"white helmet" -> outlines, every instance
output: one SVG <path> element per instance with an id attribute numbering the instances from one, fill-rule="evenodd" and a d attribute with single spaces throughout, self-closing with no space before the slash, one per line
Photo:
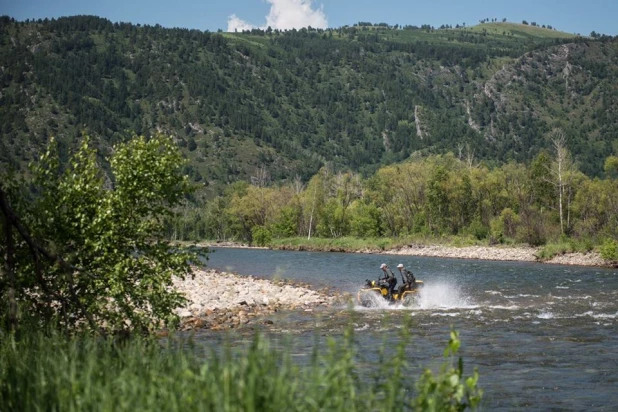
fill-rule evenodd
<path id="1" fill-rule="evenodd" d="M 383 269 L 387 267 L 388 266 L 384 263 L 383 262 L 380 266 L 380 269 Z"/>
<path id="2" fill-rule="evenodd" d="M 397 265 L 397 268 L 404 268 L 404 265 L 401 263 Z"/>

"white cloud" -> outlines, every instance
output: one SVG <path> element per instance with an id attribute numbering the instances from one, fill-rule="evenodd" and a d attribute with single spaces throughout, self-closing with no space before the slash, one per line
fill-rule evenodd
<path id="1" fill-rule="evenodd" d="M 314 28 L 328 28 L 327 18 L 323 11 L 323 5 L 316 9 L 312 9 L 312 0 L 266 0 L 271 6 L 270 10 L 266 18 L 266 24 L 259 28 L 265 29 L 270 26 L 273 29 L 285 30 L 310 26 Z M 248 30 L 258 27 L 247 22 L 239 18 L 234 14 L 228 18 L 228 31 L 236 31 Z"/>
<path id="2" fill-rule="evenodd" d="M 256 27 L 247 22 L 239 18 L 234 14 L 232 14 L 228 19 L 228 32 L 230 32 L 248 30 L 255 28 Z"/>

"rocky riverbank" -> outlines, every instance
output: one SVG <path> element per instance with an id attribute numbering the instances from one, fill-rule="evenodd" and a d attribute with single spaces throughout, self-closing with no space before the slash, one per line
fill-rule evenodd
<path id="1" fill-rule="evenodd" d="M 518 247 L 474 246 L 459 247 L 441 246 L 412 245 L 387 251 L 382 253 L 393 255 L 424 256 L 463 259 L 506 260 L 528 262 L 535 262 L 566 265 L 593 266 L 608 266 L 608 264 L 597 252 L 581 253 L 566 253 L 561 255 L 557 255 L 547 260 L 542 260 L 538 258 L 539 249 L 531 247 Z"/>
<path id="2" fill-rule="evenodd" d="M 385 250 L 371 247 L 359 249 L 337 246 L 303 244 L 294 246 L 284 245 L 273 248 L 281 250 L 337 252 L 400 255 L 468 259 L 494 260 L 501 261 L 520 261 L 555 264 L 606 267 L 616 267 L 616 262 L 605 261 L 598 252 L 580 253 L 566 253 L 554 256 L 548 260 L 538 257 L 543 253 L 541 248 L 521 246 L 517 247 L 505 246 L 471 246 L 461 247 L 438 245 L 412 244 Z M 252 246 L 231 242 L 223 242 L 221 243 L 207 243 L 199 246 L 218 247 L 254 248 Z"/>
<path id="3" fill-rule="evenodd" d="M 308 244 L 280 245 L 272 249 L 282 250 L 309 251 L 382 254 L 436 257 L 466 259 L 473 259 L 507 261 L 524 261 L 551 264 L 608 267 L 617 267 L 617 262 L 606 261 L 596 252 L 580 253 L 576 252 L 557 255 L 549 259 L 539 257 L 542 253 L 542 248 L 520 246 L 516 247 L 508 246 L 469 246 L 463 247 L 420 244 L 411 244 L 386 250 L 375 247 L 367 247 L 360 249 L 352 247 L 332 246 L 325 244 Z M 210 247 L 269 249 L 265 247 L 255 247 L 244 243 L 228 242 L 207 242 L 197 246 Z"/>
<path id="4" fill-rule="evenodd" d="M 435 245 L 412 245 L 383 252 L 384 254 L 399 255 L 420 256 L 450 258 L 471 259 L 497 260 L 506 261 L 535 261 L 537 249 L 533 248 L 505 248 L 477 246 L 461 247 L 451 247 Z"/>
<path id="5" fill-rule="evenodd" d="M 335 292 L 324 290 L 319 291 L 313 290 L 307 285 L 285 281 L 272 281 L 249 276 L 243 276 L 211 269 L 196 269 L 194 279 L 174 279 L 174 285 L 179 291 L 184 293 L 189 301 L 186 307 L 177 309 L 176 313 L 180 316 L 184 329 L 198 329 L 203 328 L 215 330 L 237 328 L 245 325 L 273 323 L 267 316 L 282 310 L 292 310 L 313 311 L 321 307 L 325 307 L 346 298 Z"/>
<path id="6" fill-rule="evenodd" d="M 458 247 L 453 247 L 434 245 L 412 245 L 383 252 L 381 253 L 396 255 L 421 256 L 451 258 L 492 260 L 503 261 L 522 261 L 570 265 L 595 266 L 608 266 L 608 264 L 597 252 L 590 252 L 586 254 L 580 253 L 566 253 L 561 255 L 557 255 L 548 260 L 540 260 L 538 257 L 539 249 L 530 247 L 488 247 L 480 246 Z"/>

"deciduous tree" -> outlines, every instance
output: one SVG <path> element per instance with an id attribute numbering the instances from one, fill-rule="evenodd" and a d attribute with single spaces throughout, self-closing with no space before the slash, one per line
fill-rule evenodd
<path id="1" fill-rule="evenodd" d="M 31 183 L 36 199 L 20 209 L 20 216 L 14 213 L 13 205 L 26 203 L 0 188 L 2 196 L 3 227 L 9 241 L 0 243 L 0 258 L 14 280 L 11 286 L 3 278 L 0 284 L 0 294 L 3 300 L 13 292 L 21 313 L 30 315 L 44 323 L 53 322 L 63 328 L 74 328 L 88 325 L 94 330 L 111 331 L 130 329 L 146 330 L 173 323 L 176 319 L 172 310 L 186 302 L 184 297 L 172 289 L 172 277 L 191 275 L 190 255 L 173 249 L 164 236 L 163 219 L 171 214 L 171 209 L 180 203 L 189 187 L 186 177 L 180 173 L 183 160 L 171 138 L 158 135 L 150 139 L 135 137 L 128 143 L 116 146 L 110 160 L 111 173 L 109 181 L 103 174 L 98 164 L 96 151 L 85 136 L 78 151 L 73 155 L 67 168 L 62 170 L 59 163 L 57 147 L 53 141 L 33 171 L 35 178 Z M 14 243 L 9 240 L 13 228 L 20 235 Z"/>

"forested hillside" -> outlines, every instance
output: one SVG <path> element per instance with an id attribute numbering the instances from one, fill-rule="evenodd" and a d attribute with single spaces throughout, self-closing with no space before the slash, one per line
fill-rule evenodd
<path id="1" fill-rule="evenodd" d="M 248 180 L 262 164 L 274 180 L 310 179 L 322 166 L 369 175 L 380 167 L 406 159 L 415 152 L 422 155 L 452 152 L 459 158 L 471 155 L 496 166 L 510 160 L 527 163 L 543 148 L 550 148 L 549 132 L 558 126 L 565 133 L 567 145 L 581 171 L 591 176 L 603 174 L 603 160 L 618 150 L 618 41 L 612 38 L 581 38 L 548 29 L 509 23 L 489 23 L 470 28 L 394 27 L 367 24 L 328 30 L 258 31 L 242 33 L 215 33 L 118 23 L 95 17 L 79 16 L 53 20 L 16 22 L 6 16 L 0 20 L 0 162 L 5 169 L 9 164 L 23 171 L 26 163 L 37 157 L 51 136 L 57 136 L 62 154 L 75 147 L 84 132 L 90 134 L 104 155 L 114 142 L 125 141 L 132 133 L 147 134 L 159 131 L 173 135 L 190 161 L 186 170 L 192 179 L 214 189 L 237 180 Z"/>

